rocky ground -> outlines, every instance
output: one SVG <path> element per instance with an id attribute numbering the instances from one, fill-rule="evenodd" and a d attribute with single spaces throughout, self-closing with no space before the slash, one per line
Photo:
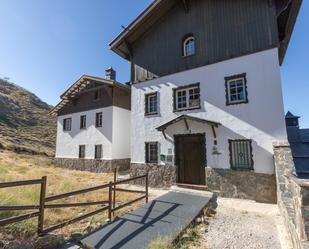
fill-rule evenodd
<path id="1" fill-rule="evenodd" d="M 276 205 L 257 203 L 253 201 L 236 199 L 218 198 L 218 206 L 216 215 L 211 219 L 210 217 L 208 231 L 204 234 L 203 245 L 210 249 L 288 249 L 292 249 L 288 240 L 288 236 L 278 209 Z"/>

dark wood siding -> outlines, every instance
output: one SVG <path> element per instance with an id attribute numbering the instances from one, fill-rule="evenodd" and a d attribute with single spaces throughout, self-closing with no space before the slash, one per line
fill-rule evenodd
<path id="1" fill-rule="evenodd" d="M 115 87 L 114 89 L 113 98 L 113 105 L 119 107 L 129 110 L 131 110 L 131 92 L 127 90 Z"/>
<path id="2" fill-rule="evenodd" d="M 137 72 L 140 70 L 146 69 L 152 73 L 151 78 L 153 75 L 161 76 L 201 66 L 270 48 L 278 44 L 278 37 L 275 4 L 271 4 L 272 0 L 190 0 L 190 11 L 186 12 L 181 1 L 169 10 L 170 11 L 138 40 L 132 44 L 133 52 L 132 62 L 139 67 L 134 70 L 136 80 L 144 80 L 146 72 Z M 194 35 L 196 39 L 196 55 L 188 57 L 182 57 L 182 41 L 184 36 L 189 33 Z"/>
<path id="3" fill-rule="evenodd" d="M 130 110 L 130 90 L 121 89 L 117 87 L 105 86 L 100 87 L 102 88 L 96 88 L 80 94 L 79 96 L 72 100 L 58 112 L 58 116 L 74 113 L 86 111 L 101 108 L 108 107 L 114 105 L 126 109 Z M 94 98 L 96 90 L 100 90 L 99 99 L 95 100 Z"/>

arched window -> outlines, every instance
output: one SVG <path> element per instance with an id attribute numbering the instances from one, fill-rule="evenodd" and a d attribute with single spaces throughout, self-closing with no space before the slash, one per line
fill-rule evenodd
<path id="1" fill-rule="evenodd" d="M 191 36 L 186 37 L 183 42 L 183 56 L 190 56 L 195 54 L 195 40 L 194 36 L 190 35 Z"/>

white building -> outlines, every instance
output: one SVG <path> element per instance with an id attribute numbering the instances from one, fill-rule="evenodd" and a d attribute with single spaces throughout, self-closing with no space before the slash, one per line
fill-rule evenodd
<path id="1" fill-rule="evenodd" d="M 84 75 L 79 79 L 61 96 L 62 100 L 53 110 L 52 113 L 58 115 L 57 124 L 57 136 L 55 161 L 59 165 L 77 169 L 101 172 L 109 171 L 116 166 L 121 169 L 128 169 L 130 162 L 130 127 L 131 121 L 130 106 L 130 87 L 119 83 L 112 78 L 101 78 Z M 106 72 L 115 74 L 114 70 L 110 69 Z"/>
<path id="2" fill-rule="evenodd" d="M 208 188 L 221 191 L 222 195 L 254 198 L 258 200 L 271 201 L 275 198 L 275 186 L 272 142 L 276 140 L 283 140 L 287 138 L 286 132 L 280 73 L 280 66 L 283 61 L 300 6 L 301 1 L 259 1 L 253 0 L 243 1 L 187 0 L 183 1 L 173 0 L 166 1 L 156 0 L 116 38 L 110 44 L 111 49 L 131 63 L 132 100 L 131 127 L 131 175 L 137 175 L 148 171 L 150 175 L 150 182 L 155 186 L 177 183 L 183 185 L 208 185 Z"/>

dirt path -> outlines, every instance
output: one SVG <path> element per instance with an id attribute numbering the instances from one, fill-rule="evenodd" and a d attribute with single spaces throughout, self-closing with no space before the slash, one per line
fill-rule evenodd
<path id="1" fill-rule="evenodd" d="M 218 204 L 217 213 L 214 217 L 210 219 L 208 230 L 205 234 L 203 243 L 210 249 L 292 249 L 288 240 L 287 234 L 277 207 L 276 205 L 265 204 L 257 203 L 253 201 L 246 200 L 232 199 L 218 198 Z"/>

